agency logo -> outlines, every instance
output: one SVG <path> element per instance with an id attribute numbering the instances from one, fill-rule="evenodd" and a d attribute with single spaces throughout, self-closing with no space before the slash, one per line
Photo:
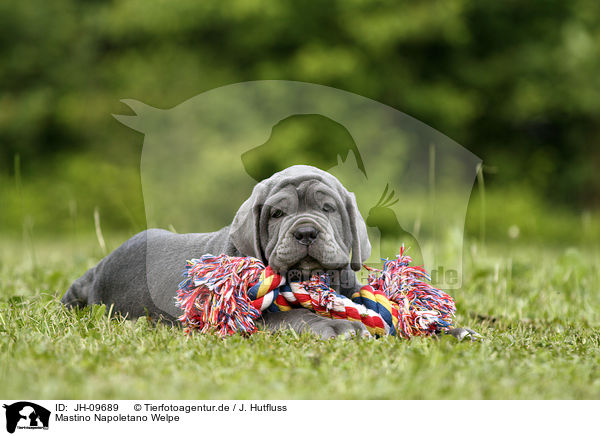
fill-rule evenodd
<path id="1" fill-rule="evenodd" d="M 8 405 L 2 405 L 6 410 L 6 430 L 10 433 L 14 433 L 16 429 L 25 429 L 29 430 L 36 429 L 41 429 L 48 430 L 49 422 L 51 412 L 45 408 L 32 402 L 21 401 Z"/>
<path id="2" fill-rule="evenodd" d="M 464 147 L 427 125 L 397 110 L 376 101 L 338 89 L 304 82 L 268 80 L 233 84 L 207 91 L 168 109 L 159 109 L 135 100 L 123 100 L 135 115 L 113 115 L 123 124 L 144 134 L 140 167 L 142 187 L 148 227 L 164 228 L 179 233 L 210 232 L 229 226 L 241 205 L 249 198 L 256 183 L 294 165 L 309 165 L 332 174 L 355 197 L 357 207 L 366 224 L 372 255 L 362 263 L 381 268 L 381 258 L 394 258 L 404 244 L 415 263 L 431 271 L 433 285 L 443 289 L 460 289 L 462 276 L 463 236 L 467 209 L 481 160 Z M 148 288 L 154 303 L 168 313 L 172 306 L 171 296 L 163 292 L 161 270 L 150 267 L 164 261 L 160 238 L 148 236 L 146 254 Z M 260 203 L 253 211 L 262 210 Z"/>

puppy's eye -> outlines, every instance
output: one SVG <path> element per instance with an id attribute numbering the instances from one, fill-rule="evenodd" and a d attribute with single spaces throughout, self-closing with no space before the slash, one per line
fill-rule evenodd
<path id="1" fill-rule="evenodd" d="M 279 209 L 273 209 L 271 212 L 271 217 L 274 218 L 279 218 L 283 216 L 283 211 Z"/>
<path id="2" fill-rule="evenodd" d="M 325 203 L 322 208 L 323 211 L 327 213 L 333 212 L 335 211 L 335 207 L 331 204 L 329 203 Z"/>

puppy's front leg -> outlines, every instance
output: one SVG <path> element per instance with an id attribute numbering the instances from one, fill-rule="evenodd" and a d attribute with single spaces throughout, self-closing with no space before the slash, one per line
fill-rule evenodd
<path id="1" fill-rule="evenodd" d="M 299 333 L 308 332 L 313 333 L 324 339 L 328 339 L 339 336 L 346 338 L 359 337 L 372 337 L 362 322 L 328 318 L 318 315 L 304 308 L 298 308 L 284 312 L 264 312 L 259 320 L 262 320 L 262 326 L 265 330 L 274 331 L 291 329 Z"/>

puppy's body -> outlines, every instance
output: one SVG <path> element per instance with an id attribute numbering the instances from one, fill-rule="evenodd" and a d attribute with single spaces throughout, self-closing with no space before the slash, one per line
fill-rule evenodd
<path id="1" fill-rule="evenodd" d="M 230 243 L 228 236 L 229 226 L 213 233 L 176 234 L 160 229 L 149 229 L 132 237 L 74 282 L 62 299 L 64 305 L 81 307 L 94 304 L 112 304 L 114 311 L 133 318 L 146 315 L 174 322 L 181 312 L 175 305 L 175 298 L 178 285 L 183 279 L 182 273 L 186 260 L 196 258 L 208 253 L 235 256 L 243 255 Z M 152 257 L 161 260 L 149 265 L 148 253 L 149 239 L 153 250 Z M 150 289 L 163 289 L 165 293 L 153 293 Z M 149 282 L 150 275 L 159 281 Z"/>
<path id="2" fill-rule="evenodd" d="M 182 311 L 175 304 L 175 296 L 186 260 L 199 257 L 205 254 L 257 257 L 280 273 L 288 275 L 297 272 L 305 278 L 316 272 L 328 272 L 332 278 L 332 286 L 339 292 L 348 295 L 359 287 L 352 269 L 358 270 L 370 253 L 365 224 L 358 211 L 354 197 L 330 174 L 309 166 L 293 166 L 256 185 L 251 196 L 240 208 L 231 225 L 213 233 L 175 234 L 164 230 L 152 229 L 135 235 L 74 282 L 61 301 L 68 306 L 83 306 L 93 304 L 113 305 L 113 311 L 131 317 L 147 315 L 174 322 Z M 299 332 L 309 330 L 324 337 L 355 334 L 369 335 L 362 323 L 324 318 L 303 309 L 296 309 L 288 312 L 266 313 L 262 320 L 268 329 L 291 328 Z"/>

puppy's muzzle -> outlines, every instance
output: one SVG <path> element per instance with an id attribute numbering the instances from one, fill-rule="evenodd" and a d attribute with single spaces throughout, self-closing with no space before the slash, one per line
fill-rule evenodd
<path id="1" fill-rule="evenodd" d="M 302 245 L 309 246 L 313 244 L 318 237 L 319 231 L 313 226 L 306 225 L 298 228 L 292 233 L 297 242 Z"/>

